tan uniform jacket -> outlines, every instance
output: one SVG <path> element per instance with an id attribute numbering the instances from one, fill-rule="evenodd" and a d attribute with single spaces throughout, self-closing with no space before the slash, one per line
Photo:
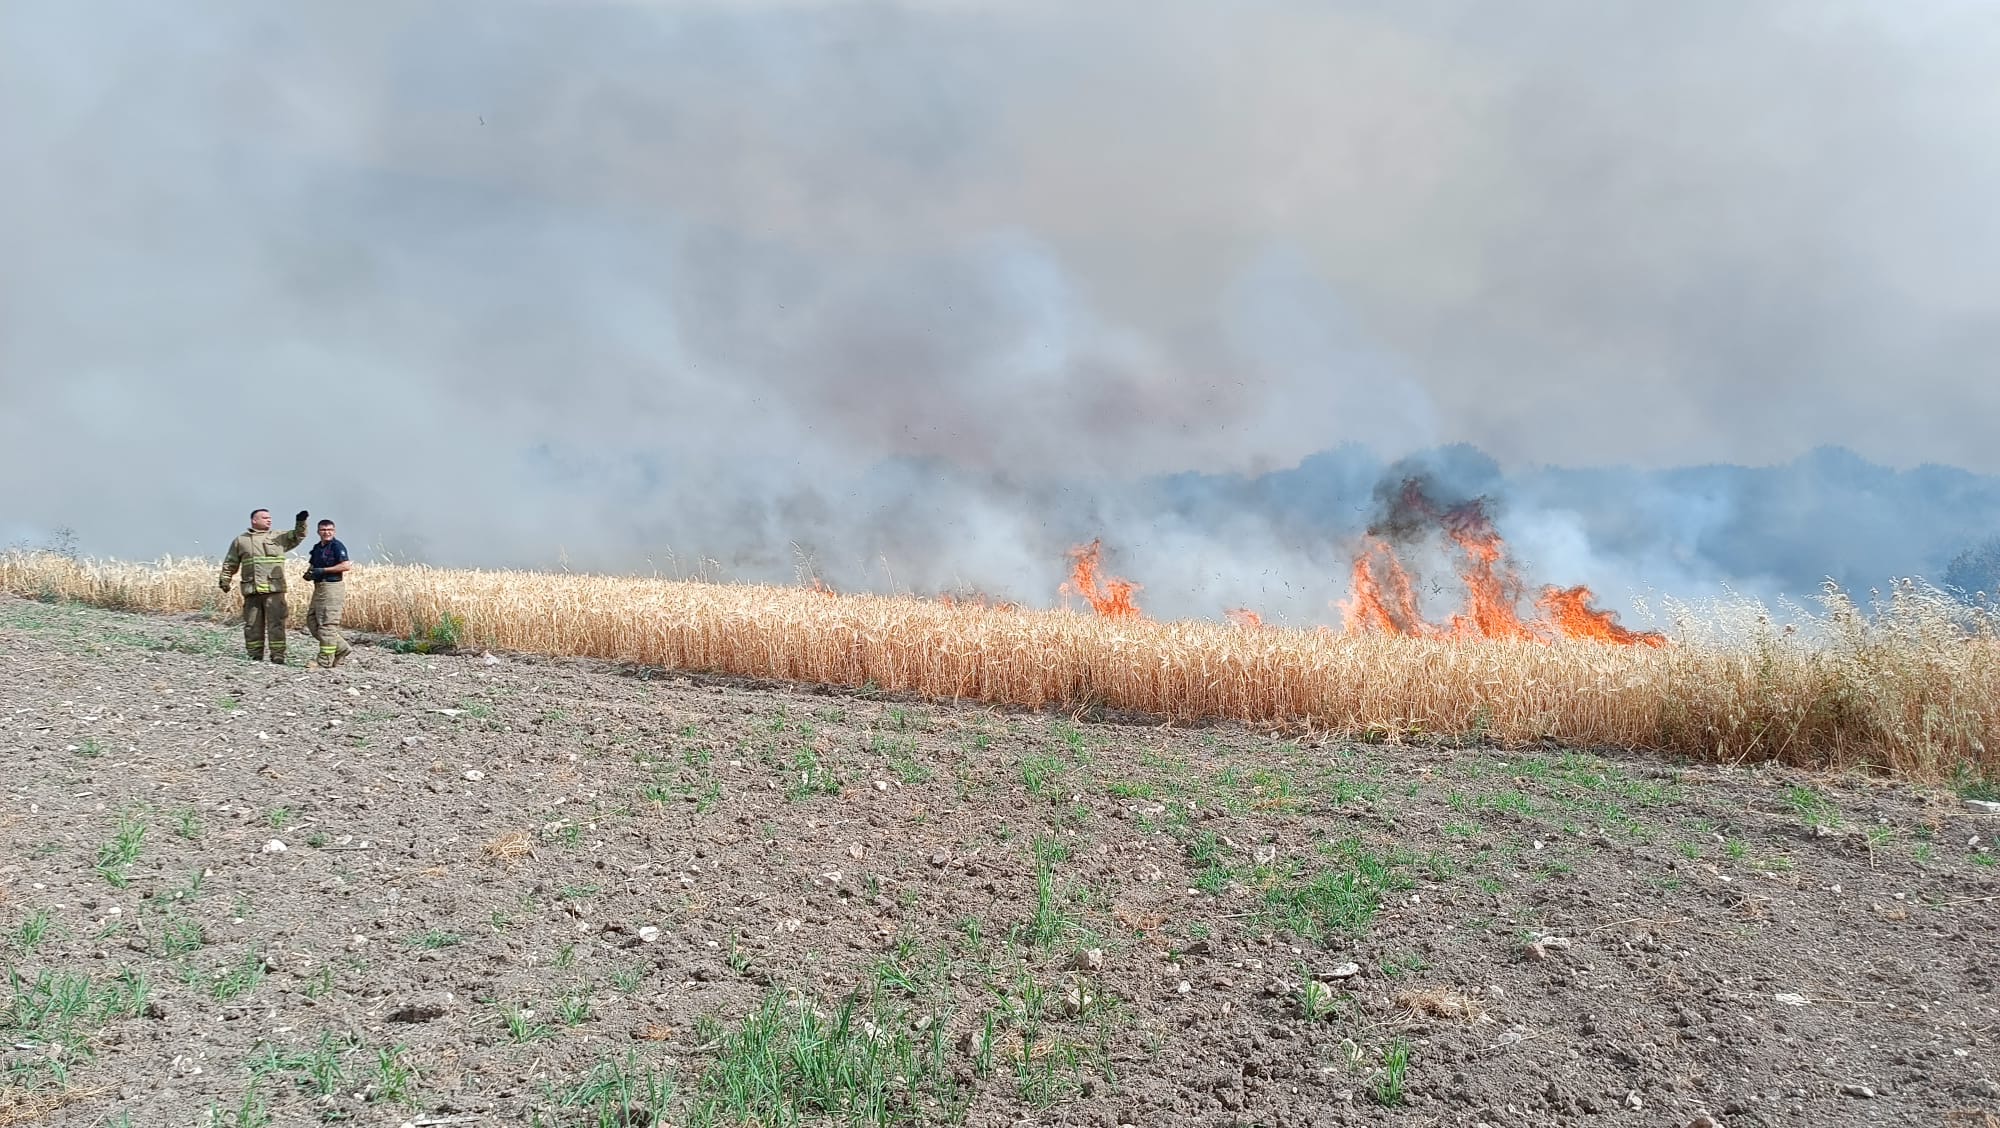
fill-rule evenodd
<path id="1" fill-rule="evenodd" d="M 275 529 L 260 533 L 251 529 L 237 536 L 230 546 L 222 562 L 219 580 L 225 582 L 241 569 L 241 591 L 247 595 L 286 592 L 285 553 L 306 539 L 306 524 L 301 520 L 290 530 L 281 532 Z"/>

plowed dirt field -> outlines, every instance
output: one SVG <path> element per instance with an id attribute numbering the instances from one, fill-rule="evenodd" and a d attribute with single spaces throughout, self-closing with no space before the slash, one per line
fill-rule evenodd
<path id="1" fill-rule="evenodd" d="M 1877 780 L 1687 765 L 1582 750 L 1346 742 L 1233 727 L 1183 728 L 954 706 L 511 655 L 400 654 L 374 640 L 336 672 L 249 664 L 230 626 L 0 598 L 0 1123 L 155 1126 L 902 1123 L 1000 1125 L 1992 1125 L 1999 1122 L 2000 823 L 1946 791 Z"/>

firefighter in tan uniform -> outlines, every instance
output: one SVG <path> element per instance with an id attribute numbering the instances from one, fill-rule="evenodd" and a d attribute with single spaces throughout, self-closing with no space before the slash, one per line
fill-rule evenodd
<path id="1" fill-rule="evenodd" d="M 340 628 L 345 592 L 346 575 L 352 568 L 347 549 L 336 537 L 336 525 L 332 520 L 324 519 L 317 523 L 318 542 L 310 549 L 308 569 L 303 578 L 315 584 L 308 611 L 308 630 L 319 643 L 317 666 L 330 669 L 336 667 L 352 650 Z"/>
<path id="2" fill-rule="evenodd" d="M 219 589 L 226 594 L 239 570 L 242 586 L 245 643 L 248 656 L 253 662 L 269 658 L 275 664 L 285 664 L 287 607 L 286 602 L 285 553 L 305 540 L 308 511 L 298 511 L 293 529 L 283 532 L 273 532 L 270 511 L 260 508 L 251 514 L 249 530 L 234 539 L 223 560 L 219 577 Z"/>

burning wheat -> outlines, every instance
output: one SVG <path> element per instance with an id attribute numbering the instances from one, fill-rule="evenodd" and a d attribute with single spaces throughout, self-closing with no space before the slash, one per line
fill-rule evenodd
<path id="1" fill-rule="evenodd" d="M 825 683 L 1031 707 L 1107 707 L 1176 719 L 1227 718 L 1394 738 L 1407 734 L 1467 734 L 1503 742 L 1553 740 L 1581 746 L 1620 746 L 1708 759 L 1872 765 L 1919 777 L 1940 778 L 1965 765 L 2000 773 L 2000 651 L 1988 622 L 1973 646 L 1945 598 L 1907 588 L 1871 617 L 1836 596 L 1812 631 L 1779 630 L 1748 605 L 1741 630 L 1687 616 L 1675 646 L 1615 646 L 1538 631 L 1467 644 L 1450 632 L 1326 631 L 1147 620 L 1133 612 L 1112 617 L 787 588 L 583 575 L 444 570 L 421 566 L 377 566 L 358 576 L 344 614 L 351 628 L 402 638 L 454 635 L 461 646 L 619 660 L 667 668 Z M 52 555 L 0 555 L 0 588 L 22 595 L 149 612 L 205 612 L 221 622 L 233 610 L 218 605 L 210 562 L 187 560 L 142 564 L 75 561 Z M 1114 598 L 1131 590 L 1104 584 L 1083 590 Z"/>
<path id="2" fill-rule="evenodd" d="M 1408 479 L 1404 483 L 1363 554 L 1353 562 L 1351 599 L 1341 605 L 1351 631 L 1438 638 L 1543 640 L 1563 638 L 1659 648 L 1666 645 L 1666 636 L 1653 632 L 1636 632 L 1620 626 L 1613 614 L 1595 609 L 1588 587 L 1545 587 L 1534 605 L 1543 613 L 1539 619 L 1524 622 L 1517 610 L 1525 587 L 1508 556 L 1506 546 L 1488 515 L 1482 498 L 1446 506 L 1432 499 L 1419 479 Z M 1387 535 L 1405 539 L 1433 527 L 1464 556 L 1460 577 L 1466 591 L 1466 608 L 1442 624 L 1428 622 L 1419 610 L 1415 584 Z M 1386 589 L 1376 570 L 1378 560 L 1388 583 Z"/>

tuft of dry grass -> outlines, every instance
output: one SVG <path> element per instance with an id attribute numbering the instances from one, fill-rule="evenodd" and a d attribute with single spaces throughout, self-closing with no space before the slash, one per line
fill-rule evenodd
<path id="1" fill-rule="evenodd" d="M 19 1085 L 0 1085 L 0 1128 L 9 1128 L 16 1124 L 47 1123 L 47 1118 L 68 1105 L 101 1095 L 104 1089 L 68 1086 L 57 1090 L 35 1090 Z"/>
<path id="2" fill-rule="evenodd" d="M 1302 727 L 1377 741 L 1450 736 L 1513 744 L 1550 740 L 1576 746 L 1632 748 L 1712 762 L 1776 761 L 1803 767 L 1865 767 L 1925 780 L 1946 779 L 1963 770 L 2000 778 L 2000 615 L 1967 608 L 1930 589 L 1902 584 L 1866 609 L 1829 589 L 1816 613 L 1797 608 L 1786 626 L 1753 601 L 1670 608 L 1676 642 L 1659 649 L 1592 642 L 1452 641 L 1124 618 L 743 584 L 381 565 L 355 573 L 343 615 L 349 628 L 401 638 L 453 637 L 463 647 L 606 659 L 672 669 L 878 689 L 995 704 L 1140 712 L 1179 721 L 1216 718 Z M 187 558 L 139 564 L 12 552 L 0 556 L 0 591 L 126 610 L 232 618 L 239 603 L 215 591 L 213 562 Z"/>
<path id="3" fill-rule="evenodd" d="M 530 835 L 525 832 L 516 830 L 504 833 L 485 843 L 482 852 L 491 860 L 503 863 L 511 863 L 533 853 L 533 841 Z"/>
<path id="4" fill-rule="evenodd" d="M 1488 1019 L 1487 1012 L 1471 997 L 1451 989 L 1435 987 L 1401 991 L 1395 997 L 1396 1004 L 1414 1013 L 1461 1022 L 1476 1022 Z"/>

